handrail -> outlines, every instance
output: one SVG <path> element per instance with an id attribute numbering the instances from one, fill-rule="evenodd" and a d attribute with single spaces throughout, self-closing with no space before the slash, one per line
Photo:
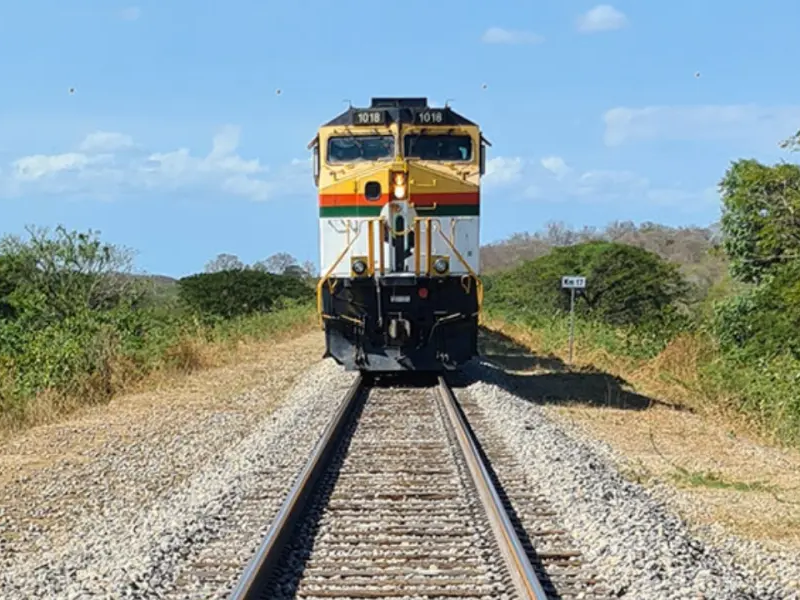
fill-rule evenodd
<path id="1" fill-rule="evenodd" d="M 449 247 L 456 256 L 459 259 L 476 282 L 476 289 L 478 305 L 478 309 L 479 323 L 482 323 L 483 288 L 483 284 L 478 275 L 470 266 L 460 253 L 443 232 L 440 224 L 438 231 Z"/>
<path id="2" fill-rule="evenodd" d="M 322 304 L 322 289 L 325 283 L 330 277 L 331 274 L 339 264 L 358 238 L 361 232 L 360 227 L 353 238 L 340 254 L 336 260 L 323 276 L 320 279 L 317 284 L 317 309 L 321 327 L 324 327 L 323 311 Z"/>
<path id="3" fill-rule="evenodd" d="M 373 276 L 374 274 L 374 233 L 373 220 L 371 219 L 367 221 L 368 247 L 368 270 L 370 275 Z"/>

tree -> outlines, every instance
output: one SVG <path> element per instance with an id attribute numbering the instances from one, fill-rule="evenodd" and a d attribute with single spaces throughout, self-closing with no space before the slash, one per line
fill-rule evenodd
<path id="1" fill-rule="evenodd" d="M 637 246 L 654 252 L 666 260 L 678 263 L 687 275 L 695 279 L 695 271 L 709 271 L 708 276 L 716 281 L 717 274 L 727 270 L 727 257 L 716 255 L 716 247 L 720 240 L 714 227 L 672 227 L 646 222 L 638 226 L 631 221 L 617 221 L 609 223 L 604 229 L 587 227 L 567 233 L 561 223 L 549 224 L 545 231 L 517 233 L 502 241 L 481 246 L 481 271 L 486 274 L 518 265 L 525 260 L 532 260 L 547 254 L 555 247 L 597 240 L 603 240 Z"/>
<path id="2" fill-rule="evenodd" d="M 493 282 L 491 293 L 495 302 L 534 314 L 549 315 L 567 312 L 569 308 L 569 296 L 560 287 L 562 275 L 582 275 L 587 277 L 587 287 L 577 298 L 576 311 L 590 318 L 595 318 L 613 325 L 637 325 L 660 320 L 673 313 L 677 303 L 686 296 L 688 288 L 675 265 L 644 249 L 628 245 L 604 241 L 593 241 L 554 249 L 550 254 L 525 263 L 517 268 L 498 275 Z"/>
<path id="3" fill-rule="evenodd" d="M 730 166 L 720 184 L 723 204 L 722 226 L 723 246 L 731 261 L 731 274 L 738 280 L 749 283 L 759 283 L 777 266 L 800 257 L 800 166 L 792 164 L 780 164 L 770 167 L 753 160 L 738 160 Z"/>
<path id="4" fill-rule="evenodd" d="M 280 252 L 274 254 L 263 260 L 254 263 L 253 268 L 259 270 L 275 274 L 284 274 L 289 268 L 297 265 L 297 260 L 290 253 Z"/>
<path id="5" fill-rule="evenodd" d="M 112 308 L 124 302 L 135 302 L 142 294 L 143 286 L 131 276 L 132 252 L 103 242 L 98 239 L 99 232 L 90 231 L 86 232 L 70 231 L 59 225 L 53 232 L 46 228 L 25 228 L 30 237 L 26 240 L 13 236 L 7 236 L 0 240 L 0 314 L 6 318 L 17 317 L 24 313 L 29 318 L 43 323 L 57 321 L 88 310 L 103 310 Z"/>
<path id="6" fill-rule="evenodd" d="M 782 141 L 779 145 L 781 148 L 786 149 L 793 152 L 796 151 L 800 151 L 800 130 L 788 138 Z"/>
<path id="7" fill-rule="evenodd" d="M 756 360 L 762 360 L 788 352 L 800 360 L 800 260 L 776 267 L 772 276 L 759 285 L 751 288 L 738 295 L 726 299 L 716 306 L 714 326 L 720 343 L 725 351 L 743 350 L 744 356 Z"/>
<path id="8" fill-rule="evenodd" d="M 302 266 L 303 269 L 307 274 L 309 278 L 314 278 L 317 272 L 317 268 L 315 264 L 311 261 L 305 261 Z"/>
<path id="9" fill-rule="evenodd" d="M 217 257 L 206 264 L 204 269 L 206 273 L 213 273 L 231 270 L 241 270 L 245 268 L 244 264 L 236 255 L 223 253 L 217 255 Z"/>
<path id="10" fill-rule="evenodd" d="M 232 270 L 198 274 L 182 278 L 178 283 L 180 299 L 188 306 L 197 312 L 227 318 L 255 312 L 268 312 L 279 299 L 307 300 L 313 297 L 313 292 L 301 280 L 285 275 L 277 275 L 253 269 Z"/>
<path id="11" fill-rule="evenodd" d="M 299 279 L 305 279 L 309 274 L 304 270 L 302 266 L 295 264 L 287 267 L 282 273 L 287 276 L 292 277 Z"/>

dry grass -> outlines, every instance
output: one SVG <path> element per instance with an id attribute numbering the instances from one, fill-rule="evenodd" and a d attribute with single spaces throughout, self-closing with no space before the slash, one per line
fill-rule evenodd
<path id="1" fill-rule="evenodd" d="M 29 400 L 20 410 L 13 413 L 0 413 L 0 441 L 34 426 L 55 423 L 75 413 L 94 406 L 106 404 L 112 399 L 122 395 L 162 388 L 195 373 L 249 360 L 260 355 L 273 346 L 298 337 L 319 327 L 310 311 L 308 318 L 272 329 L 266 337 L 255 332 L 240 335 L 224 340 L 209 340 L 201 333 L 183 336 L 167 349 L 158 367 L 145 373 L 132 361 L 122 356 L 109 352 L 103 361 L 103 368 L 76 383 L 71 391 L 46 390 Z"/>
<path id="2" fill-rule="evenodd" d="M 528 398 L 545 404 L 550 413 L 593 438 L 609 444 L 620 457 L 619 466 L 630 478 L 645 484 L 656 482 L 668 485 L 674 492 L 679 511 L 693 523 L 704 525 L 721 525 L 734 534 L 800 551 L 800 451 L 778 445 L 745 417 L 719 402 L 706 402 L 699 366 L 705 362 L 712 349 L 697 338 L 682 336 L 675 339 L 655 359 L 639 360 L 614 356 L 605 351 L 581 348 L 571 369 L 564 366 L 568 348 L 549 348 L 542 354 L 541 335 L 496 319 L 487 325 L 519 346 L 511 364 Z M 602 381 L 612 382 L 624 380 L 622 387 L 641 400 L 634 403 L 619 399 L 629 393 L 614 391 L 609 383 L 604 390 Z M 536 367 L 519 370 L 521 352 L 529 352 L 528 364 Z M 503 355 L 490 357 L 502 367 Z"/>
<path id="3" fill-rule="evenodd" d="M 241 413 L 248 422 L 256 423 L 286 399 L 286 392 L 311 364 L 319 360 L 324 350 L 323 338 L 318 332 L 298 329 L 281 334 L 268 342 L 241 344 L 239 352 L 234 355 L 224 351 L 225 364 L 186 374 L 150 378 L 147 385 L 141 382 L 141 389 L 120 394 L 107 404 L 93 406 L 79 405 L 70 415 L 18 431 L 0 440 L 0 497 L 19 498 L 21 493 L 19 489 L 4 486 L 25 486 L 35 474 L 57 463 L 70 463 L 69 468 L 79 468 L 80 463 L 98 458 L 105 444 L 149 440 L 162 436 L 173 436 L 182 429 L 181 423 L 191 423 L 205 418 L 210 414 Z M 258 393 L 246 401 L 239 399 L 241 393 L 257 388 Z"/>

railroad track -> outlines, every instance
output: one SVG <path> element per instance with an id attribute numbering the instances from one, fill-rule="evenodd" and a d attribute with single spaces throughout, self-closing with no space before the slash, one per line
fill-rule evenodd
<path id="1" fill-rule="evenodd" d="M 505 598 L 509 599 L 588 598 L 573 551 L 552 550 L 552 540 L 541 558 L 521 523 L 517 508 L 499 484 L 446 381 L 440 377 L 436 386 L 388 388 L 356 380 L 311 455 L 232 594 L 233 600 L 300 598 Z M 551 514 L 533 507 L 525 516 L 547 519 Z M 559 532 L 552 528 L 540 531 L 544 538 L 558 538 Z M 555 568 L 566 595 L 548 573 Z M 525 493 L 516 489 L 517 502 Z"/>

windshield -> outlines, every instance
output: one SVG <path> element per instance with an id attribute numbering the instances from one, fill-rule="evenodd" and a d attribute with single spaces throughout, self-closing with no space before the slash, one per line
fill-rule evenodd
<path id="1" fill-rule="evenodd" d="M 372 161 L 394 157 L 394 136 L 347 136 L 345 137 L 333 137 L 329 139 L 327 160 L 331 163 L 363 161 Z"/>
<path id="2" fill-rule="evenodd" d="M 468 161 L 472 159 L 472 138 L 467 135 L 407 135 L 404 139 L 404 157 L 426 160 L 459 161 Z"/>

